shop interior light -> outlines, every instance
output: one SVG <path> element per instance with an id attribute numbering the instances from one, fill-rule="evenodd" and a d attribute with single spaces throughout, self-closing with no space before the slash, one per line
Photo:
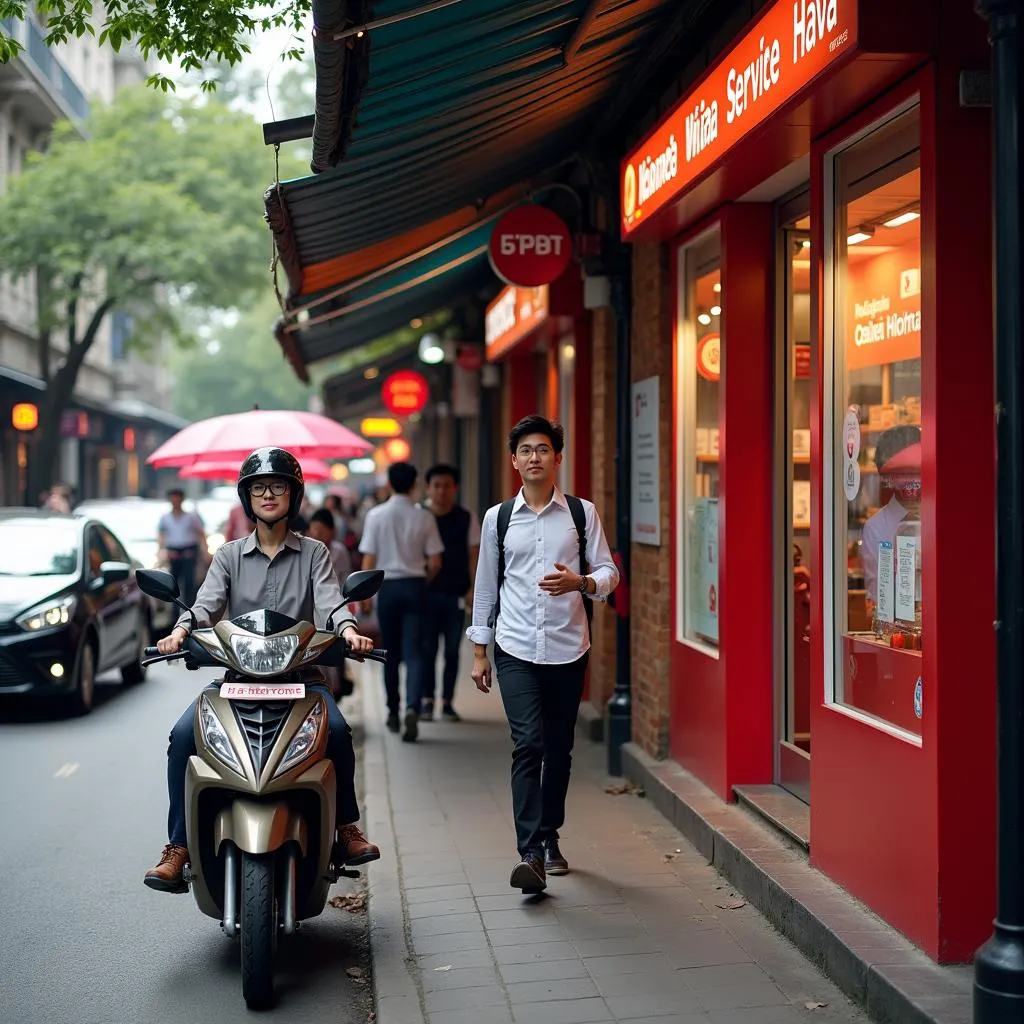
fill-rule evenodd
<path id="1" fill-rule="evenodd" d="M 352 474 L 372 474 L 376 468 L 376 464 L 372 458 L 358 458 L 350 461 L 348 465 L 349 469 Z"/>
<path id="2" fill-rule="evenodd" d="M 712 287 L 713 292 L 720 293 L 722 289 L 722 286 L 720 282 L 715 282 Z"/>
<path id="3" fill-rule="evenodd" d="M 721 315 L 721 306 L 716 304 L 710 308 L 710 313 L 712 317 L 717 317 Z"/>
<path id="4" fill-rule="evenodd" d="M 896 228 L 920 218 L 920 212 L 916 210 L 907 210 L 882 223 L 886 228 Z"/>
<path id="5" fill-rule="evenodd" d="M 437 334 L 427 333 L 421 339 L 419 344 L 418 353 L 420 360 L 429 365 L 433 365 L 443 362 L 445 358 L 445 351 Z"/>
<path id="6" fill-rule="evenodd" d="M 363 377 L 367 380 L 375 380 L 379 375 L 379 369 L 376 367 L 369 367 L 364 370 Z"/>
<path id="7" fill-rule="evenodd" d="M 574 359 L 575 355 L 575 347 L 571 344 L 564 344 L 562 348 L 562 355 L 566 361 L 570 361 Z"/>
<path id="8" fill-rule="evenodd" d="M 410 328 L 415 329 L 420 329 L 423 325 L 423 321 L 419 318 L 413 318 L 409 324 Z"/>
<path id="9" fill-rule="evenodd" d="M 810 239 L 803 239 L 801 242 L 801 248 L 805 249 L 810 248 L 811 244 Z"/>
<path id="10" fill-rule="evenodd" d="M 701 312 L 697 317 L 698 322 L 702 325 L 707 326 L 711 324 L 712 320 L 711 316 L 705 312 Z"/>
<path id="11" fill-rule="evenodd" d="M 847 237 L 847 245 L 854 245 L 862 242 L 870 240 L 874 234 L 874 229 L 869 226 L 857 226 Z"/>

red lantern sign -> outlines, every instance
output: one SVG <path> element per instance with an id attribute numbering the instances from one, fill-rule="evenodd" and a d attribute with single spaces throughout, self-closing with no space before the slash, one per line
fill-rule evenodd
<path id="1" fill-rule="evenodd" d="M 11 418 L 12 425 L 16 431 L 27 432 L 37 429 L 39 420 L 39 411 L 37 405 L 30 403 L 18 403 L 13 406 Z"/>
<path id="2" fill-rule="evenodd" d="M 720 335 L 716 333 L 711 333 L 700 339 L 697 345 L 696 356 L 696 367 L 699 374 L 710 381 L 718 381 L 720 377 L 720 362 L 721 358 L 720 343 Z"/>
<path id="3" fill-rule="evenodd" d="M 493 271 L 506 283 L 524 287 L 534 287 L 553 283 L 567 269 L 572 258 L 572 240 L 568 227 L 558 215 L 545 207 L 531 204 L 514 208 L 499 218 L 493 229 L 489 245 L 489 258 Z"/>
<path id="4" fill-rule="evenodd" d="M 382 388 L 382 400 L 388 411 L 394 416 L 410 416 L 423 410 L 429 400 L 429 390 L 428 383 L 422 375 L 410 370 L 403 370 L 392 374 L 385 379 Z"/>

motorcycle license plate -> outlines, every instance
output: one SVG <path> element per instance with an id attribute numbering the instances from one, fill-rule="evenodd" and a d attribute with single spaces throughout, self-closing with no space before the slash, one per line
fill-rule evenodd
<path id="1" fill-rule="evenodd" d="M 225 682 L 220 685 L 220 697 L 231 700 L 297 700 L 305 697 L 305 687 L 304 683 L 278 684 L 267 684 L 231 682 Z"/>

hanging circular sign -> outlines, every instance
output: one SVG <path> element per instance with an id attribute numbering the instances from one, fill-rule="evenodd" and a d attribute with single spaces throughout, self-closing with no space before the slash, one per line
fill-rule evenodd
<path id="1" fill-rule="evenodd" d="M 403 370 L 391 374 L 384 380 L 381 393 L 384 405 L 391 414 L 397 416 L 410 416 L 423 410 L 429 400 L 429 387 L 424 377 L 415 371 Z"/>
<path id="2" fill-rule="evenodd" d="M 568 267 L 572 258 L 572 238 L 568 227 L 557 214 L 543 206 L 529 204 L 514 208 L 498 219 L 492 231 L 489 246 L 489 258 L 492 269 L 505 283 L 523 287 L 536 287 L 553 283 Z"/>
<path id="3" fill-rule="evenodd" d="M 465 371 L 472 372 L 480 369 L 483 364 L 483 350 L 477 345 L 463 345 L 458 348 L 456 356 L 456 362 L 459 367 Z"/>
<path id="4" fill-rule="evenodd" d="M 700 339 L 697 345 L 696 356 L 696 367 L 701 376 L 712 381 L 720 380 L 721 365 L 720 334 L 711 332 Z"/>

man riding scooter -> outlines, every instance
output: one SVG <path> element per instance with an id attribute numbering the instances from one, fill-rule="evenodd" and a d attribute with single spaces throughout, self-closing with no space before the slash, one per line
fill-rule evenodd
<path id="1" fill-rule="evenodd" d="M 287 529 L 289 520 L 297 514 L 304 496 L 304 482 L 299 462 L 281 448 L 262 448 L 252 453 L 241 465 L 237 486 L 240 502 L 256 528 L 249 536 L 219 546 L 193 607 L 198 627 L 209 627 L 225 608 L 228 619 L 259 609 L 269 609 L 299 620 L 314 622 L 322 630 L 332 612 L 336 614 L 336 630 L 356 656 L 372 651 L 373 641 L 357 633 L 353 616 L 341 608 L 344 600 L 325 545 L 311 538 L 298 536 Z M 169 840 L 157 865 L 143 877 L 146 885 L 160 891 L 183 893 L 188 891 L 182 873 L 190 857 L 186 844 L 185 780 L 189 757 L 196 753 L 193 702 L 171 730 L 168 750 Z M 357 825 L 359 813 L 354 784 L 355 761 L 350 729 L 322 680 L 321 672 L 313 667 L 314 678 L 308 689 L 323 689 L 329 716 L 327 755 L 334 764 L 337 783 L 337 819 L 339 823 L 334 863 L 356 865 L 380 859 L 379 849 L 368 841 Z M 178 653 L 189 634 L 190 616 L 184 613 L 169 636 L 157 643 L 161 654 Z"/>

